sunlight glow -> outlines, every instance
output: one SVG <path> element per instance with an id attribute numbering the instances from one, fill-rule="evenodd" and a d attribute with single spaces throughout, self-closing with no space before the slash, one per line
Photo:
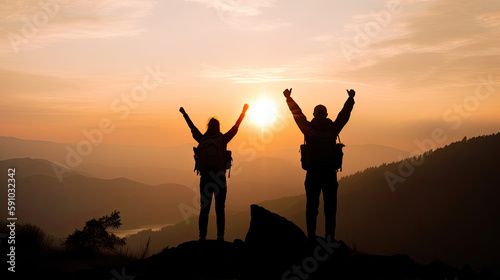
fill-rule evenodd
<path id="1" fill-rule="evenodd" d="M 276 118 L 277 108 L 275 104 L 267 98 L 262 98 L 250 105 L 250 109 L 249 111 L 251 120 L 256 124 L 262 127 L 271 124 Z"/>

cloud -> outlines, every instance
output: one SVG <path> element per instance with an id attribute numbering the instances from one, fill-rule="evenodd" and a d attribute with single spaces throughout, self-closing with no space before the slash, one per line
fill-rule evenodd
<path id="1" fill-rule="evenodd" d="M 121 36 L 130 36 L 143 31 L 137 22 L 153 10 L 153 3 L 148 0 L 125 0 L 121 1 L 103 0 L 28 0 L 20 1 L 0 0 L 0 46 L 2 51 L 18 51 L 22 48 L 38 48 L 58 40 L 81 38 L 103 38 Z"/>
<path id="2" fill-rule="evenodd" d="M 298 78 L 292 76 L 287 66 L 268 68 L 221 68 L 213 66 L 206 66 L 206 69 L 202 71 L 202 76 L 206 78 L 213 79 L 224 79 L 238 83 L 258 83 L 267 82 L 284 81 Z"/>
<path id="3" fill-rule="evenodd" d="M 500 5 L 495 0 L 485 0 L 478 2 L 472 2 L 464 0 L 437 0 L 426 2 L 424 7 L 417 9 L 411 8 L 412 3 L 406 1 L 404 9 L 405 14 L 393 19 L 380 37 L 373 38 L 367 46 L 361 47 L 354 46 L 354 50 L 357 55 L 349 64 L 349 70 L 338 74 L 344 78 L 353 81 L 362 81 L 368 84 L 390 85 L 395 89 L 419 90 L 461 87 L 465 87 L 477 84 L 477 76 L 487 73 L 497 73 L 500 60 L 500 31 Z"/>
<path id="4" fill-rule="evenodd" d="M 276 0 L 186 0 L 186 1 L 199 3 L 211 8 L 215 9 L 221 19 L 229 15 L 244 16 L 254 16 L 258 15 L 262 13 L 261 8 L 271 7 L 275 5 Z"/>
<path id="5" fill-rule="evenodd" d="M 347 38 L 355 38 L 355 25 L 363 28 L 364 24 L 378 22 L 372 12 L 356 16 L 345 28 L 310 36 L 311 41 L 317 51 L 309 54 L 301 53 L 292 59 L 287 58 L 286 63 L 280 62 L 262 67 L 246 63 L 247 67 L 206 67 L 202 76 L 209 78 L 225 79 L 238 83 L 251 83 L 296 80 L 307 82 L 336 82 L 369 88 L 385 94 L 386 99 L 422 99 L 444 100 L 453 95 L 468 94 L 479 83 L 478 77 L 498 72 L 500 45 L 500 5 L 494 0 L 484 0 L 479 3 L 462 0 L 436 0 L 432 1 L 401 1 L 401 12 L 391 14 L 390 19 L 378 35 L 363 47 L 358 47 L 356 55 L 353 59 L 347 60 L 339 46 Z M 494 80 L 498 81 L 499 77 L 494 76 Z M 383 15 L 379 10 L 376 14 Z"/>
<path id="6" fill-rule="evenodd" d="M 216 80 L 225 79 L 237 83 L 258 83 L 288 81 L 299 81 L 311 83 L 338 82 L 344 82 L 334 75 L 332 75 L 327 70 L 332 68 L 331 62 L 332 58 L 335 54 L 331 52 L 327 52 L 316 55 L 308 55 L 291 60 L 289 63 L 276 66 L 259 66 L 237 67 L 219 67 L 211 65 L 203 65 L 204 69 L 201 73 L 202 77 Z"/>
<path id="7" fill-rule="evenodd" d="M 219 20 L 225 23 L 228 27 L 238 29 L 262 32 L 269 31 L 274 31 L 291 25 L 291 23 L 279 17 L 272 17 L 273 12 L 266 14 L 262 11 L 266 8 L 277 7 L 276 2 L 278 0 L 186 0 L 184 1 L 199 3 L 215 11 Z"/>
<path id="8" fill-rule="evenodd" d="M 292 25 L 292 23 L 285 21 L 281 18 L 277 18 L 277 19 L 265 21 L 262 22 L 253 27 L 252 29 L 256 31 L 271 31 L 283 28 Z"/>
<path id="9" fill-rule="evenodd" d="M 408 16 L 405 22 L 400 38 L 387 42 L 387 44 L 397 45 L 402 45 L 409 43 L 418 48 L 435 48 L 443 47 L 447 48 L 451 45 L 460 45 L 469 41 L 473 38 L 482 37 L 493 32 L 498 30 L 499 24 L 500 7 L 491 7 L 475 2 L 460 0 L 439 0 L 430 2 L 425 10 L 418 14 Z M 494 2 L 490 0 L 479 1 L 485 4 Z"/>

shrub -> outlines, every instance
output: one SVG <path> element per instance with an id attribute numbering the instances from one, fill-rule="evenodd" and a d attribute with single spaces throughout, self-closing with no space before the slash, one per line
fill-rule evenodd
<path id="1" fill-rule="evenodd" d="M 110 227 L 115 228 L 119 228 L 121 225 L 121 219 L 119 215 L 120 212 L 115 210 L 110 216 L 104 216 L 96 220 L 95 218 L 86 222 L 85 227 L 81 230 L 76 229 L 74 233 L 69 235 L 63 243 L 64 246 L 71 250 L 90 252 L 97 252 L 106 250 L 110 251 L 114 251 L 118 248 L 126 244 L 125 238 L 118 238 L 115 234 L 107 232 L 106 229 Z"/>

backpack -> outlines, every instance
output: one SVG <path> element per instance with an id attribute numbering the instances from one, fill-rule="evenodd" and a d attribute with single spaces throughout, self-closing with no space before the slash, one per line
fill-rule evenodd
<path id="1" fill-rule="evenodd" d="M 342 162 L 344 154 L 342 150 L 345 145 L 340 140 L 339 135 L 334 135 L 333 131 L 326 129 L 325 130 L 311 129 L 304 137 L 304 144 L 302 144 L 300 148 L 302 168 L 305 170 L 316 168 L 332 167 L 333 169 L 342 171 Z M 338 138 L 338 144 L 336 141 Z"/>
<path id="2" fill-rule="evenodd" d="M 194 171 L 197 171 L 197 174 L 213 171 L 213 172 L 217 172 L 223 170 L 230 169 L 232 161 L 231 151 L 227 151 L 224 141 L 222 132 L 217 134 L 207 136 L 203 136 L 198 146 L 193 148 L 194 153 L 195 165 Z"/>

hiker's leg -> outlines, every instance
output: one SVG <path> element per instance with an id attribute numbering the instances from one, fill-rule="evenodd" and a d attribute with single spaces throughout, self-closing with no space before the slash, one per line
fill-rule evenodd
<path id="1" fill-rule="evenodd" d="M 336 223 L 337 201 L 337 196 L 338 184 L 337 179 L 336 172 L 332 172 L 335 174 L 329 173 L 325 179 L 322 183 L 322 187 L 324 203 L 325 225 L 325 229 L 326 233 L 325 238 L 328 238 L 329 235 L 332 241 L 335 236 Z"/>
<path id="2" fill-rule="evenodd" d="M 225 204 L 227 192 L 227 186 L 225 174 L 226 173 L 220 172 L 219 177 L 218 184 L 218 191 L 215 191 L 215 207 L 217 222 L 217 234 L 218 238 L 223 238 L 225 230 Z"/>
<path id="3" fill-rule="evenodd" d="M 319 202 L 319 198 L 321 190 L 320 186 L 319 186 L 316 173 L 312 171 L 307 171 L 305 183 L 306 197 L 306 220 L 308 236 L 309 238 L 314 239 L 316 235 L 316 225 L 318 213 Z"/>
<path id="4" fill-rule="evenodd" d="M 199 234 L 200 238 L 206 238 L 207 233 L 209 213 L 211 205 L 212 197 L 212 191 L 210 186 L 214 184 L 208 174 L 202 174 L 200 181 L 200 205 L 199 228 Z"/>

